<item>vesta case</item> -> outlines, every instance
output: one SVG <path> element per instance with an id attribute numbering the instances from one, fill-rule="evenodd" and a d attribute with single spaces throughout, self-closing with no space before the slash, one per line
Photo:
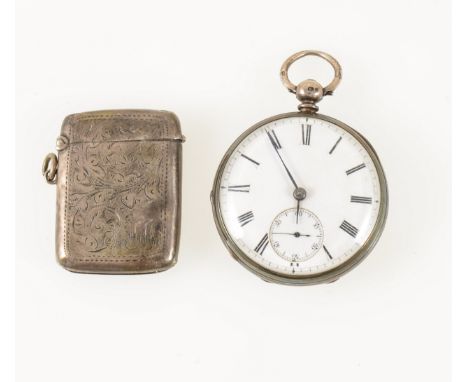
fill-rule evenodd
<path id="1" fill-rule="evenodd" d="M 177 117 L 172 112 L 145 110 L 111 110 L 74 114 L 65 118 L 57 143 L 58 159 L 52 154 L 47 155 L 43 168 L 44 174 L 49 183 L 57 183 L 56 252 L 58 262 L 65 268 L 73 272 L 127 274 L 156 272 L 165 270 L 176 264 L 180 232 L 182 144 L 184 140 Z"/>

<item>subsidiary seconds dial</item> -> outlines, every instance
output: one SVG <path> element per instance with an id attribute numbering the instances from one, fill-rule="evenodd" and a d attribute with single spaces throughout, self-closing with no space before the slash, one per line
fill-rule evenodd
<path id="1" fill-rule="evenodd" d="M 310 211 L 300 208 L 299 209 L 293 208 L 284 211 L 277 215 L 271 225 L 269 233 L 269 239 L 275 253 L 282 258 L 291 263 L 292 271 L 295 272 L 294 266 L 298 267 L 299 263 L 310 259 L 322 248 L 323 242 L 323 228 L 317 216 Z"/>

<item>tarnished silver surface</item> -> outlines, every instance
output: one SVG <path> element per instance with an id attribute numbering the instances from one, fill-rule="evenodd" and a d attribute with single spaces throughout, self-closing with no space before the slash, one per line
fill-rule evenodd
<path id="1" fill-rule="evenodd" d="M 299 111 L 306 113 L 314 113 L 318 111 L 318 106 L 316 105 L 324 96 L 331 95 L 339 84 L 342 77 L 342 70 L 338 61 L 333 57 L 327 53 L 313 50 L 305 50 L 296 53 L 286 59 L 280 70 L 280 75 L 283 85 L 292 93 L 296 94 L 296 98 L 301 102 L 298 106 Z M 329 84 L 324 87 L 316 81 L 312 79 L 307 79 L 296 85 L 291 82 L 288 75 L 289 68 L 294 62 L 306 56 L 315 56 L 320 57 L 328 62 L 334 68 L 334 78 Z"/>
<path id="2" fill-rule="evenodd" d="M 93 273 L 145 273 L 165 270 L 176 263 L 180 231 L 181 175 L 182 145 L 183 140 L 178 119 L 174 114 L 166 111 L 136 110 L 108 110 L 69 115 L 64 121 L 57 145 L 59 152 L 57 178 L 56 252 L 59 263 L 70 271 Z"/>
<path id="3" fill-rule="evenodd" d="M 50 184 L 55 184 L 56 182 L 56 178 L 58 166 L 58 160 L 57 156 L 53 153 L 48 153 L 44 159 L 42 167 L 42 173 L 46 181 Z"/>

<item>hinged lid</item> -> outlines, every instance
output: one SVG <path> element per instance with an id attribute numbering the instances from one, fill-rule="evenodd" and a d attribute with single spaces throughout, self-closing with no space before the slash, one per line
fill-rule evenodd
<path id="1" fill-rule="evenodd" d="M 67 116 L 62 126 L 61 134 L 59 140 L 68 144 L 134 141 L 178 141 L 183 142 L 185 139 L 181 132 L 179 120 L 175 114 L 168 111 L 164 111 L 133 109 L 125 110 L 111 110 L 97 111 L 75 114 Z"/>

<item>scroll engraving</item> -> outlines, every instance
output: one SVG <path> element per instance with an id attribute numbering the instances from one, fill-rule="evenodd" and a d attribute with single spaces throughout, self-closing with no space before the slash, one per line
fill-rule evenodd
<path id="1" fill-rule="evenodd" d="M 166 160 L 164 146 L 165 142 L 140 141 L 121 142 L 77 143 L 70 146 L 70 159 L 68 179 L 68 247 L 73 249 L 73 253 L 91 259 L 128 258 L 145 256 L 152 257 L 163 249 L 165 230 L 164 224 Z M 98 129 L 89 131 L 94 133 L 90 140 L 112 139 L 112 131 L 123 132 L 120 130 Z"/>

